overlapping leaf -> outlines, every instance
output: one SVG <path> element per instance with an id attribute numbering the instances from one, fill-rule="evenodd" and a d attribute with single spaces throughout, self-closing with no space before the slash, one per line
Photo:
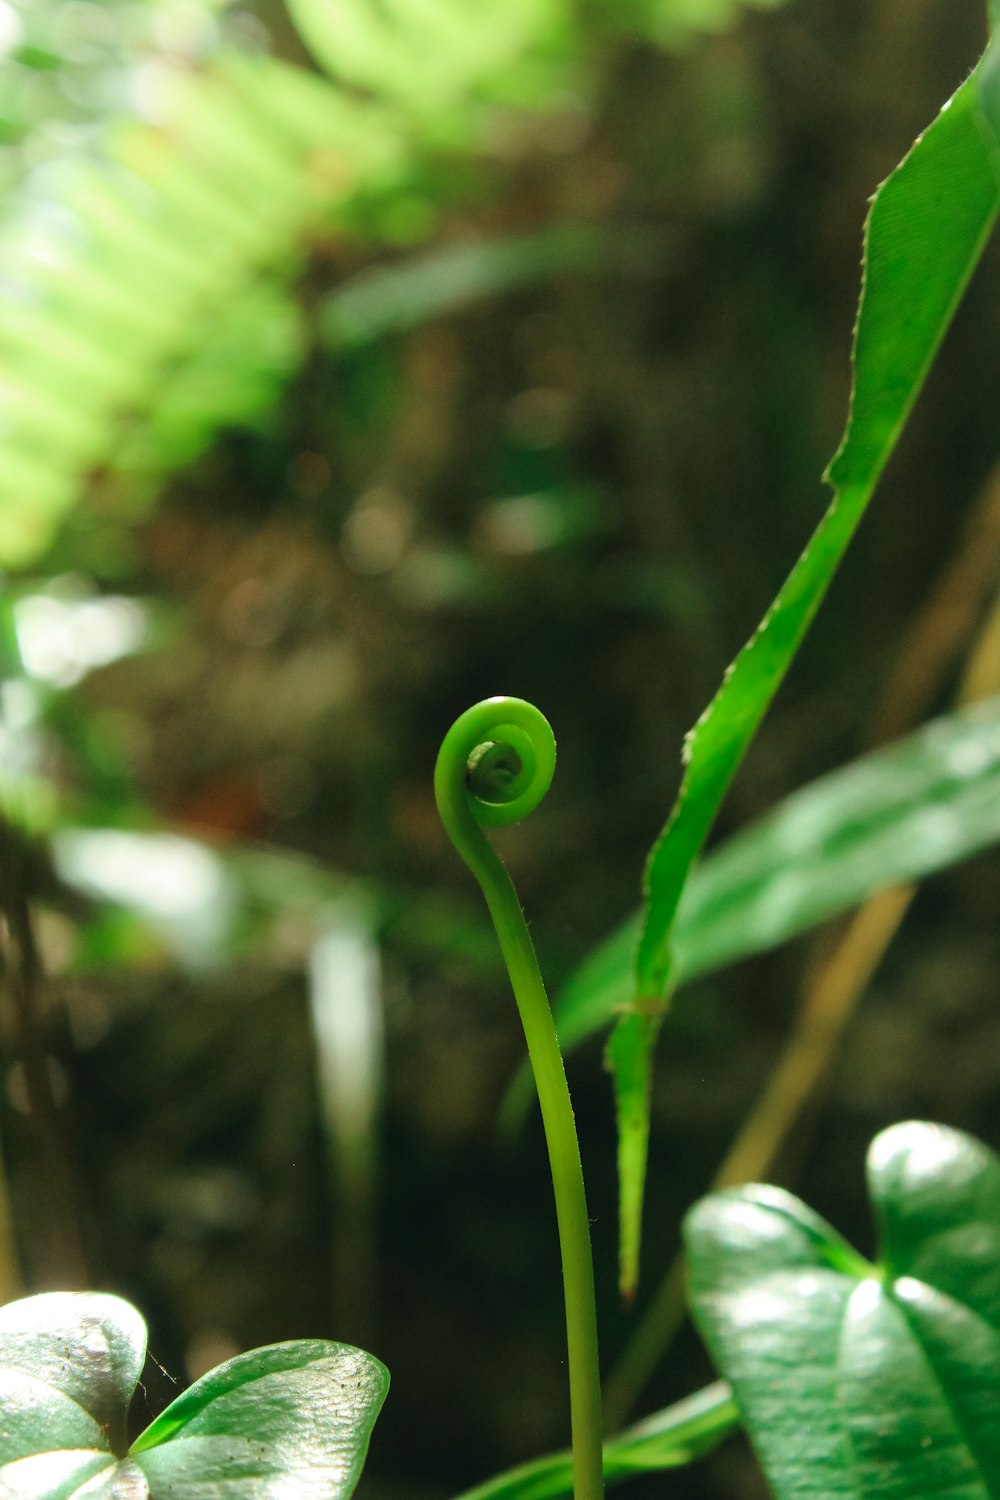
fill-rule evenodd
<path id="1" fill-rule="evenodd" d="M 866 230 L 863 287 L 854 347 L 854 387 L 846 434 L 828 472 L 835 499 L 752 638 L 728 670 L 719 691 L 685 742 L 686 769 L 677 802 L 648 862 L 645 881 L 646 904 L 638 943 L 634 991 L 608 1045 L 618 1096 L 622 1288 L 629 1294 L 636 1284 L 648 1133 L 651 1056 L 664 1006 L 677 980 L 674 927 L 683 890 L 722 800 L 763 717 L 788 668 L 868 504 L 995 221 L 1000 204 L 994 143 L 985 128 L 978 70 L 962 86 L 875 195 Z"/>
<path id="2" fill-rule="evenodd" d="M 679 906 L 673 937 L 676 983 L 681 983 L 776 945 L 857 904 L 879 888 L 931 874 L 1000 840 L 1000 702 L 990 700 L 936 720 L 890 747 L 869 754 L 797 791 L 770 813 L 716 848 L 693 870 Z M 638 914 L 614 932 L 576 973 L 556 1003 L 556 1019 L 563 1047 L 571 1047 L 609 1024 L 631 995 Z"/>
<path id="3" fill-rule="evenodd" d="M 777 1500 L 813 1494 L 845 1500 L 912 1500 L 939 1493 L 967 1500 L 992 1500 L 1000 1491 L 1000 1416 L 995 1398 L 1000 1377 L 1000 1160 L 977 1141 L 955 1130 L 920 1122 L 895 1126 L 875 1139 L 868 1157 L 868 1179 L 881 1239 L 878 1263 L 870 1266 L 804 1204 L 778 1189 L 752 1186 L 712 1195 L 691 1210 L 686 1227 L 692 1312 L 717 1363 L 730 1382 Z"/>
<path id="4" fill-rule="evenodd" d="M 292 1492 L 309 1500 L 347 1500 L 361 1472 L 372 1428 L 388 1387 L 388 1374 L 375 1358 L 349 1346 L 316 1339 L 279 1344 L 238 1356 L 205 1375 L 178 1399 L 126 1450 L 125 1416 L 145 1358 L 146 1329 L 136 1310 L 116 1296 L 88 1293 L 52 1293 L 24 1299 L 0 1309 L 0 1500 L 66 1500 L 83 1487 L 93 1500 L 113 1500 L 125 1493 L 150 1500 L 276 1500 Z"/>
<path id="5" fill-rule="evenodd" d="M 738 1413 L 728 1385 L 720 1381 L 640 1421 L 618 1435 L 607 1440 L 604 1446 L 604 1478 L 611 1485 L 636 1474 L 679 1467 L 695 1461 L 713 1448 L 738 1425 Z M 550 1500 L 573 1493 L 572 1454 L 565 1452 L 546 1456 L 502 1473 L 458 1497 L 458 1500 Z"/>
<path id="6" fill-rule="evenodd" d="M 557 104 L 586 74 L 587 36 L 565 0 L 505 0 L 484 10 L 459 0 L 392 0 L 381 8 L 349 0 L 334 7 L 298 0 L 290 7 L 303 36 L 339 84 L 363 85 L 373 97 L 368 105 L 306 71 L 263 56 L 222 55 L 197 72 L 158 64 L 149 70 L 145 119 L 120 120 L 106 129 L 99 154 L 73 153 L 50 163 L 7 212 L 0 242 L 0 289 L 6 310 L 0 335 L 0 566 L 27 566 L 46 550 L 64 516 L 98 478 L 105 494 L 119 486 L 132 508 L 153 492 L 160 478 L 197 455 L 223 426 L 259 420 L 302 364 L 307 335 L 293 289 L 305 251 L 320 220 L 349 205 L 357 189 L 376 195 L 414 149 L 416 116 L 427 124 L 433 137 L 465 151 L 476 137 L 483 98 L 528 110 Z M 670 26 L 687 34 L 728 19 L 734 0 L 670 0 Z M 611 11 L 617 25 L 631 30 L 630 19 Z"/>

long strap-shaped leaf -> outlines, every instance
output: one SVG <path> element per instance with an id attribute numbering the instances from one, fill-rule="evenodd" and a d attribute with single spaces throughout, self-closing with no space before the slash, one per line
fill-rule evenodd
<path id="1" fill-rule="evenodd" d="M 794 792 L 774 809 L 713 849 L 692 873 L 679 908 L 673 936 L 674 977 L 678 985 L 775 946 L 847 910 L 886 886 L 930 875 L 1000 841 L 1000 700 L 992 699 L 931 722 L 887 748 L 871 752 Z M 632 960 L 640 928 L 638 912 L 608 938 L 572 977 L 556 1004 L 557 1028 L 564 1051 L 603 1029 L 630 997 Z"/>
<path id="2" fill-rule="evenodd" d="M 651 1052 L 673 982 L 672 931 L 682 891 L 728 787 L 822 599 L 889 458 L 996 219 L 1000 198 L 994 160 L 997 147 L 985 120 L 993 93 L 981 100 L 981 77 L 992 81 L 993 67 L 981 65 L 958 91 L 875 195 L 866 227 L 862 292 L 854 348 L 854 387 L 845 437 L 826 474 L 836 493 L 830 507 L 754 635 L 728 669 L 718 693 L 687 738 L 684 753 L 686 770 L 675 807 L 649 858 L 645 878 L 646 912 L 637 952 L 635 1002 L 618 1022 L 608 1048 L 618 1100 L 622 1290 L 631 1295 L 637 1281 L 642 1203 L 648 1143 Z"/>

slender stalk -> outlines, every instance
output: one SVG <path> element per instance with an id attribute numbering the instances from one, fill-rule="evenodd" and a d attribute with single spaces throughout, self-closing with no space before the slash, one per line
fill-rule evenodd
<path id="1" fill-rule="evenodd" d="M 604 1442 L 604 1473 L 609 1486 L 639 1474 L 676 1468 L 696 1461 L 729 1435 L 740 1423 L 739 1412 L 729 1386 L 721 1380 L 656 1413 Z M 573 1490 L 571 1454 L 559 1451 L 504 1472 L 458 1496 L 455 1500 L 557 1500 Z"/>
<path id="2" fill-rule="evenodd" d="M 534 706 L 514 698 L 494 698 L 474 706 L 458 719 L 443 741 L 435 773 L 435 791 L 439 812 L 449 836 L 481 886 L 498 936 L 518 1007 L 537 1088 L 552 1177 L 563 1272 L 571 1414 L 574 1500 L 599 1500 L 603 1493 L 601 1404 L 594 1281 L 588 1217 L 581 1160 L 566 1075 L 545 989 L 517 895 L 504 865 L 482 830 L 517 821 L 536 806 L 549 787 L 555 761 L 554 739 L 548 723 Z"/>

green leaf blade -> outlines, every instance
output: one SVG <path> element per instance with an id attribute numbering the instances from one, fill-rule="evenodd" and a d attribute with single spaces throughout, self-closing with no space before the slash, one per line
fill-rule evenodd
<path id="1" fill-rule="evenodd" d="M 844 438 L 827 471 L 827 478 L 840 493 L 863 508 L 895 445 L 996 220 L 1000 197 L 994 160 L 982 127 L 980 80 L 985 61 L 948 102 L 876 194 L 866 230 L 864 278 L 854 350 L 855 376 L 849 418 Z"/>
<path id="2" fill-rule="evenodd" d="M 886 886 L 932 875 L 1000 840 L 1000 700 L 993 699 L 934 720 L 915 733 L 813 781 L 713 851 L 692 872 L 679 907 L 674 934 L 675 971 L 678 985 L 784 942 L 845 911 Z M 570 979 L 554 1006 L 558 1031 L 565 1052 L 610 1024 L 635 993 L 632 972 L 641 919 L 637 912 L 606 938 Z M 523 1106 L 523 1091 L 519 1088 L 510 1113 Z"/>
<path id="3" fill-rule="evenodd" d="M 307 1500 L 347 1500 L 361 1473 L 371 1432 L 388 1387 L 388 1373 L 374 1357 L 350 1346 L 319 1340 L 292 1342 L 250 1351 L 211 1371 L 173 1402 L 124 1455 L 126 1415 L 145 1358 L 146 1328 L 137 1310 L 115 1296 L 89 1293 L 55 1293 L 26 1298 L 0 1308 L 0 1500 L 123 1500 L 281 1500 L 293 1494 Z"/>
<path id="4" fill-rule="evenodd" d="M 388 1373 L 375 1358 L 347 1345 L 311 1340 L 276 1345 L 241 1355 L 210 1372 L 176 1400 L 133 1444 L 130 1457 L 146 1477 L 152 1500 L 277 1500 L 293 1483 L 297 1494 L 321 1500 L 340 1500 L 352 1493 L 363 1467 L 371 1431 L 388 1389 Z"/>
<path id="5" fill-rule="evenodd" d="M 53 1435 L 57 1433 L 59 1445 L 68 1449 L 100 1449 L 105 1445 L 101 1425 L 67 1394 L 48 1383 L 21 1371 L 4 1369 L 0 1373 L 0 1410 L 3 1414 L 0 1432 L 0 1454 L 5 1465 L 45 1452 L 51 1445 Z"/>
<path id="6" fill-rule="evenodd" d="M 623 1017 L 613 1031 L 606 1050 L 606 1063 L 614 1075 L 617 1100 L 617 1159 L 620 1194 L 619 1292 L 624 1301 L 631 1301 L 637 1288 L 641 1242 L 642 1197 L 648 1148 L 650 1116 L 649 1101 L 652 1079 L 652 1054 L 662 1017 L 653 1012 L 643 1014 L 632 1011 Z"/>
<path id="7" fill-rule="evenodd" d="M 723 1382 L 716 1382 L 633 1425 L 606 1441 L 603 1452 L 604 1478 L 610 1485 L 638 1473 L 672 1469 L 693 1462 L 712 1449 L 739 1424 L 738 1413 L 728 1386 Z M 573 1493 L 572 1457 L 567 1451 L 551 1454 L 508 1470 L 464 1493 L 456 1500 L 550 1500 Z"/>
<path id="8" fill-rule="evenodd" d="M 966 1303 L 991 1324 L 1000 1329 L 1000 1161 L 984 1145 L 963 1133 L 943 1126 L 903 1124 L 884 1131 L 874 1141 L 868 1159 L 868 1188 L 877 1213 L 883 1260 L 895 1276 L 921 1280 Z"/>
<path id="9" fill-rule="evenodd" d="M 43 1449 L 108 1449 L 124 1431 L 124 1413 L 135 1389 L 145 1356 L 146 1326 L 135 1309 L 118 1297 L 95 1293 L 48 1293 L 10 1303 L 0 1308 L 0 1386 L 3 1420 L 0 1424 L 0 1463 L 7 1464 Z"/>
<path id="10" fill-rule="evenodd" d="M 727 671 L 721 687 L 685 742 L 686 768 L 675 807 L 649 857 L 644 886 L 647 905 L 636 956 L 635 995 L 639 1009 L 667 1000 L 677 980 L 672 936 L 684 888 L 724 796 L 816 612 L 875 489 L 997 217 L 1000 197 L 992 150 L 984 129 L 978 77 L 971 75 L 875 195 L 866 228 L 862 293 L 854 345 L 854 382 L 846 434 L 826 474 L 836 490 L 833 501 L 755 633 Z M 630 1077 L 615 1081 L 618 1113 L 631 1141 L 626 1157 L 631 1173 L 640 1162 L 639 1180 L 621 1184 L 623 1264 L 640 1237 L 640 1223 L 624 1221 L 641 1206 L 648 1127 L 636 1127 L 636 1112 L 648 1110 L 648 1073 L 635 1065 L 638 1034 L 627 1013 L 617 1024 L 633 1033 L 626 1047 Z M 634 1078 L 643 1078 L 644 1097 L 629 1093 Z"/>
<path id="11" fill-rule="evenodd" d="M 1000 838 L 1000 703 L 992 699 L 934 722 L 889 748 L 865 756 L 786 799 L 777 809 L 720 848 L 693 876 L 686 894 L 676 938 L 680 976 L 687 978 L 749 953 L 762 951 L 850 907 L 884 886 L 929 875 Z"/>
<path id="12" fill-rule="evenodd" d="M 995 1397 L 1000 1375 L 1000 1288 L 994 1267 L 1000 1223 L 1000 1161 L 971 1138 L 921 1121 L 884 1131 L 870 1149 L 868 1175 L 883 1238 L 879 1267 L 867 1267 L 828 1227 L 788 1195 L 755 1186 L 710 1196 L 693 1210 L 687 1221 L 692 1310 L 716 1361 L 727 1375 L 778 1500 L 809 1494 L 842 1496 L 857 1500 L 919 1500 L 934 1493 L 955 1500 L 986 1500 L 1000 1492 L 1000 1418 Z"/>
<path id="13" fill-rule="evenodd" d="M 841 1359 L 852 1371 L 854 1390 L 846 1391 L 856 1455 L 862 1462 L 866 1448 L 872 1449 L 875 1472 L 886 1463 L 890 1439 L 922 1494 L 950 1486 L 970 1485 L 969 1493 L 993 1497 L 1000 1487 L 1000 1417 L 995 1396 L 1000 1378 L 1000 1335 L 962 1302 L 951 1299 L 933 1287 L 908 1277 L 895 1281 L 879 1307 L 868 1312 L 869 1326 L 845 1330 Z M 867 1379 L 866 1368 L 875 1349 L 892 1339 L 897 1346 L 893 1382 L 920 1394 L 891 1408 L 892 1394 L 884 1381 Z M 859 1336 L 859 1359 L 852 1360 L 851 1333 Z"/>
<path id="14" fill-rule="evenodd" d="M 113 1481 L 119 1471 L 119 1465 L 109 1453 L 81 1450 L 59 1450 L 51 1452 L 39 1452 L 0 1466 L 0 1500 L 70 1500 L 84 1489 L 89 1500 L 95 1500 L 109 1493 L 100 1482 L 100 1477 Z"/>

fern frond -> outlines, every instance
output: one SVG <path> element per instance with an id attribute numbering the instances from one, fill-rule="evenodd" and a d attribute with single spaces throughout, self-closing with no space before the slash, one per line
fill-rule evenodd
<path id="1" fill-rule="evenodd" d="M 342 0 L 331 6 L 327 0 L 289 0 L 288 9 L 298 30 L 318 61 L 335 77 L 367 89 L 379 97 L 390 98 L 419 115 L 442 115 L 449 105 L 506 92 L 511 70 L 528 70 L 536 83 L 534 64 L 551 51 L 562 52 L 563 69 L 572 60 L 575 37 L 569 0 L 507 0 L 487 5 L 468 0 Z M 544 101 L 536 94 L 535 107 Z"/>
<path id="2" fill-rule="evenodd" d="M 202 72 L 169 76 L 155 123 L 127 122 L 109 131 L 102 157 L 63 163 L 28 200 L 0 240 L 0 565 L 22 566 L 42 553 L 66 512 L 97 478 L 124 471 L 148 481 L 194 455 L 222 423 L 249 420 L 265 407 L 298 362 L 302 341 L 295 307 L 274 273 L 288 281 L 315 227 L 356 193 L 396 170 L 403 149 L 390 122 L 373 108 L 347 99 L 322 80 L 270 58 L 231 57 Z"/>

